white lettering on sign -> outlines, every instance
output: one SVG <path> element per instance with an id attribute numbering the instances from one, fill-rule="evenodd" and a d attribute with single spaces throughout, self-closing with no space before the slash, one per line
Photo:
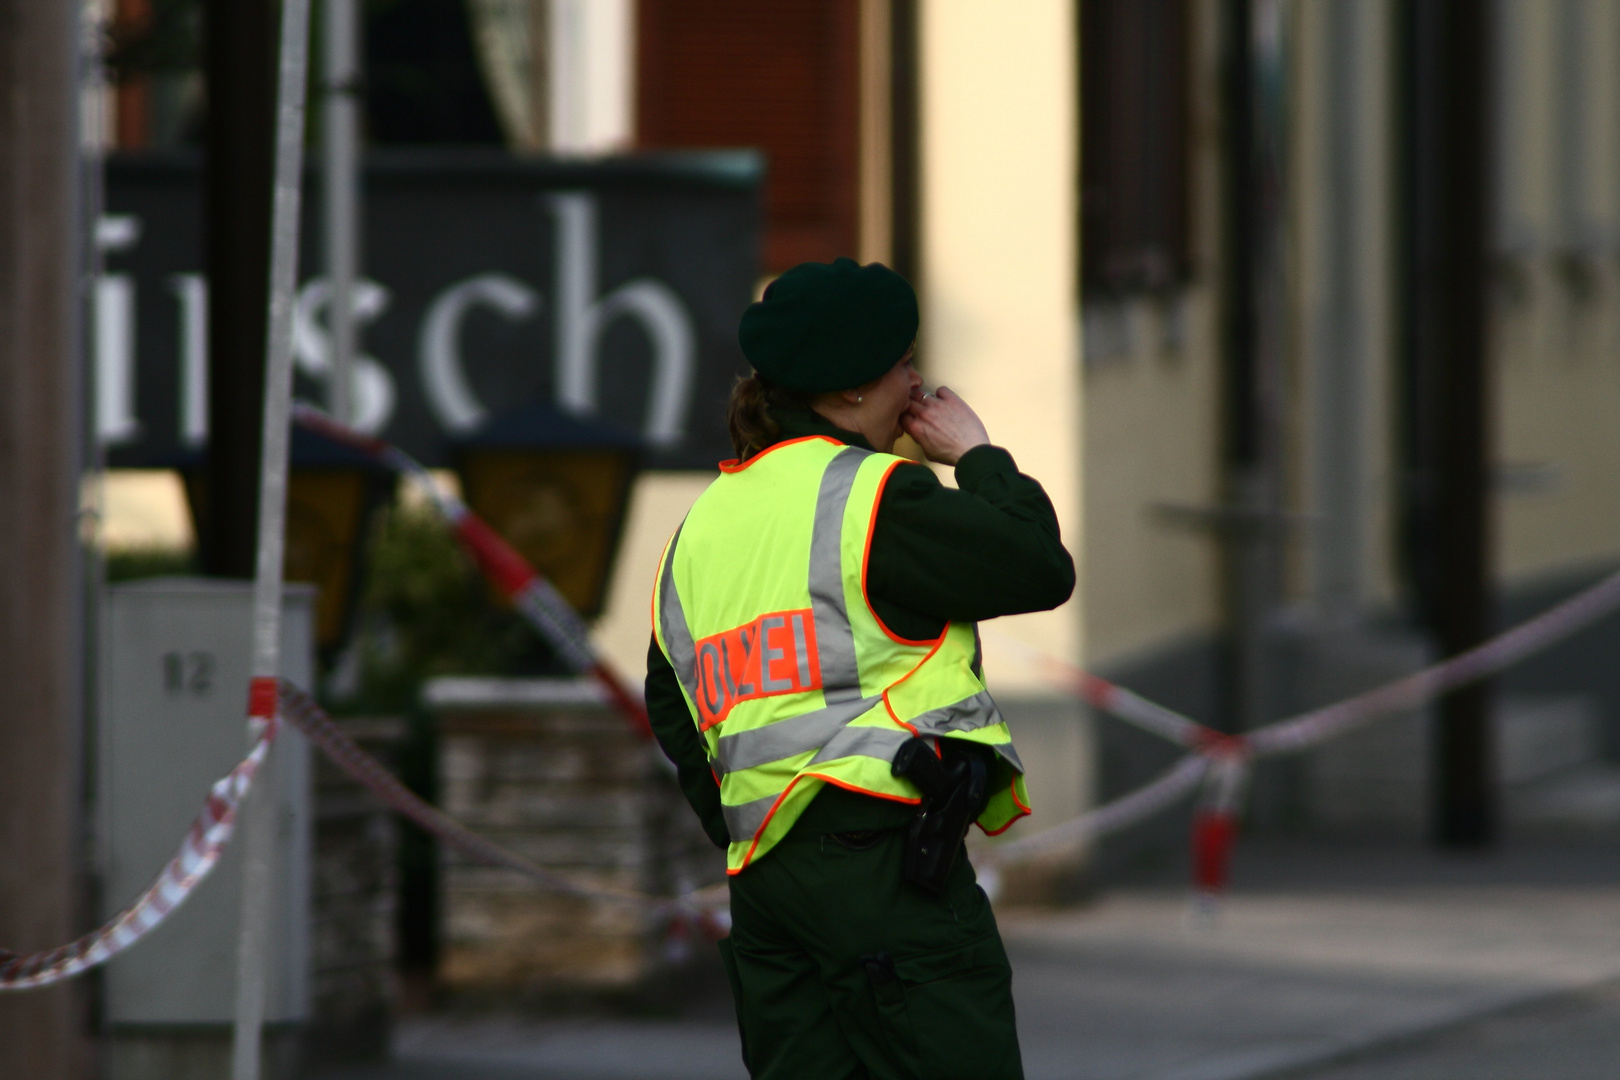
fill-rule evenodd
<path id="1" fill-rule="evenodd" d="M 208 433 L 208 384 L 207 339 L 208 295 L 206 278 L 197 272 L 171 275 L 169 283 L 179 302 L 180 322 L 179 438 L 183 445 L 199 447 L 206 441 Z"/>
<path id="2" fill-rule="evenodd" d="M 489 412 L 475 396 L 464 373 L 460 345 L 462 323 L 470 309 L 487 306 L 513 322 L 530 317 L 538 310 L 540 298 L 534 290 L 517 279 L 501 273 L 488 273 L 464 280 L 441 292 L 430 304 L 423 321 L 418 344 L 418 365 L 426 400 L 443 427 L 454 435 L 475 429 Z"/>
<path id="3" fill-rule="evenodd" d="M 100 274 L 93 291 L 94 345 L 94 408 L 96 437 L 102 445 L 114 445 L 138 438 L 141 428 L 135 412 L 135 283 L 131 274 Z M 139 242 L 141 221 L 133 215 L 106 215 L 99 220 L 95 232 L 96 245 L 102 253 L 126 251 Z"/>
<path id="4" fill-rule="evenodd" d="M 693 319 L 679 295 L 665 282 L 649 276 L 635 278 L 599 295 L 599 210 L 596 196 L 582 190 L 543 195 L 543 205 L 555 222 L 553 263 L 556 285 L 553 392 L 558 405 L 576 414 L 598 414 L 602 404 L 601 348 L 606 332 L 622 318 L 635 323 L 651 347 L 651 372 L 641 432 L 650 445 L 667 448 L 683 440 L 696 376 L 696 332 Z M 542 298 L 534 287 L 508 274 L 492 271 L 457 281 L 431 297 L 416 335 L 418 376 L 428 410 L 449 435 L 465 434 L 487 421 L 491 410 L 473 391 L 461 348 L 465 322 L 475 309 L 485 309 L 512 323 L 532 318 L 541 310 Z M 93 284 L 93 411 L 96 435 L 102 446 L 139 442 L 143 431 L 137 408 L 137 285 L 134 273 L 100 274 Z M 201 272 L 170 273 L 165 283 L 177 306 L 176 434 L 182 446 L 200 447 L 207 442 L 209 417 L 209 283 Z M 308 377 L 328 381 L 333 373 L 329 281 L 319 276 L 306 281 L 297 294 L 293 315 L 293 351 L 298 370 Z M 394 374 L 373 356 L 361 355 L 353 365 L 354 426 L 370 435 L 383 432 L 394 415 L 397 394 Z M 128 252 L 141 241 L 142 221 L 136 214 L 110 214 L 99 219 L 94 237 L 101 252 Z M 352 301 L 354 318 L 361 327 L 377 321 L 390 307 L 391 291 L 373 279 L 357 280 Z"/>
<path id="5" fill-rule="evenodd" d="M 331 305 L 331 287 L 328 278 L 317 276 L 299 290 L 293 316 L 293 344 L 295 360 L 299 369 L 313 378 L 331 380 L 333 368 L 331 335 L 324 320 Z M 373 356 L 362 354 L 355 356 L 351 369 L 352 426 L 363 433 L 376 434 L 386 426 L 393 413 L 396 395 L 392 376 Z M 376 319 L 387 309 L 390 301 L 389 289 L 374 280 L 362 277 L 354 282 L 350 305 L 357 331 Z"/>
<path id="6" fill-rule="evenodd" d="M 595 197 L 581 191 L 546 196 L 557 222 L 556 265 L 557 293 L 555 392 L 557 403 L 577 413 L 592 414 L 598 410 L 598 347 L 606 327 L 622 315 L 639 321 L 653 348 L 653 380 L 643 432 L 650 444 L 665 447 L 680 442 L 693 381 L 696 349 L 691 319 L 677 295 L 663 282 L 650 278 L 636 278 L 602 297 L 593 299 L 597 286 L 597 210 Z"/>

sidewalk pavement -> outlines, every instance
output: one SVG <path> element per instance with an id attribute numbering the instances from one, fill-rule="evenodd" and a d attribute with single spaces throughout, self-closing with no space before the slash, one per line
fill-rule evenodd
<path id="1" fill-rule="evenodd" d="M 1183 890 L 1166 887 L 1119 889 L 1080 909 L 1002 912 L 1000 922 L 1013 959 L 1023 1055 L 1029 1080 L 1240 1080 L 1288 1075 L 1336 1080 L 1505 1076 L 1580 1078 L 1589 1075 L 1556 1067 L 1512 1073 L 1481 1070 L 1538 1060 L 1537 1031 L 1548 1032 L 1547 1060 L 1606 1064 L 1591 1076 L 1620 1076 L 1620 992 L 1607 986 L 1620 983 L 1620 845 L 1520 846 L 1489 855 L 1442 857 L 1426 851 L 1268 844 L 1247 844 L 1236 868 L 1234 892 L 1218 912 L 1194 912 Z M 674 1020 L 583 1019 L 561 1020 L 413 1018 L 401 1024 L 394 1061 L 385 1066 L 321 1073 L 320 1080 L 742 1080 L 728 1002 L 703 1000 Z M 1481 1060 L 1480 1047 L 1512 1047 Z"/>

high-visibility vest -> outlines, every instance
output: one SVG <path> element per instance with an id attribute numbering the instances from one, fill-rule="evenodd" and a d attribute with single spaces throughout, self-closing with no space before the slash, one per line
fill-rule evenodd
<path id="1" fill-rule="evenodd" d="M 910 640 L 891 632 L 872 607 L 865 589 L 866 564 L 879 501 L 888 476 L 904 459 L 814 436 L 777 443 L 744 462 L 722 463 L 722 474 L 697 500 L 661 557 L 653 603 L 654 636 L 678 677 L 716 777 L 729 836 L 728 873 L 738 873 L 782 839 L 824 783 L 913 805 L 921 800 L 916 786 L 890 771 L 897 748 L 915 735 L 961 739 L 988 745 L 998 751 L 990 801 L 977 823 L 988 833 L 1000 832 L 1030 810 L 1022 769 L 1008 729 L 983 681 L 977 628 L 970 622 L 950 622 L 936 639 Z"/>

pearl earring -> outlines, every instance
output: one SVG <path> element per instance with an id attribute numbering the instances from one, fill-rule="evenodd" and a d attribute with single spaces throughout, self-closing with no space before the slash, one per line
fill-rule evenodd
<path id="1" fill-rule="evenodd" d="M 856 400 L 858 405 L 864 402 L 864 395 L 858 395 Z"/>

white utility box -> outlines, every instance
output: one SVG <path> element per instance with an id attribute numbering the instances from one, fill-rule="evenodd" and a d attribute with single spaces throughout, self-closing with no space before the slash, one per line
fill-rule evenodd
<path id="1" fill-rule="evenodd" d="M 175 854 L 213 784 L 242 760 L 248 748 L 245 717 L 250 665 L 252 583 L 198 578 L 161 578 L 113 586 L 106 593 L 99 666 L 96 802 L 103 920 L 130 905 Z M 233 1019 L 244 834 L 239 830 L 213 872 L 165 923 L 107 965 L 106 1016 L 115 1031 L 156 1027 L 229 1025 Z M 308 741 L 284 724 L 250 800 L 250 814 L 272 808 L 278 821 L 272 862 L 266 1021 L 275 1025 L 305 1020 L 309 1002 L 312 804 Z M 313 674 L 313 588 L 289 585 L 285 593 L 282 629 L 282 669 L 285 676 L 307 689 Z"/>

